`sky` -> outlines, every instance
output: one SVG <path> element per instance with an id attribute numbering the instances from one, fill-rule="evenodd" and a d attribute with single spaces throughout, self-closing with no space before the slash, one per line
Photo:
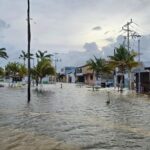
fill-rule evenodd
<path id="1" fill-rule="evenodd" d="M 58 66 L 61 67 L 68 65 L 73 66 L 84 64 L 87 60 L 95 55 L 98 57 L 105 57 L 112 54 L 114 48 L 123 42 L 122 36 L 124 33 L 120 31 L 123 25 L 132 18 L 134 23 L 132 24 L 132 28 L 142 35 L 141 42 L 141 51 L 143 51 L 142 58 L 144 61 L 148 61 L 150 52 L 149 53 L 150 43 L 149 45 L 150 37 L 150 0 L 128 0 L 124 1 L 120 0 L 31 0 L 31 29 L 32 33 L 31 48 L 32 53 L 34 53 L 38 50 L 46 50 L 50 53 L 60 53 L 56 56 L 61 59 L 61 62 L 58 62 Z M 27 23 L 26 18 L 27 14 L 27 0 L 0 0 L 0 47 L 5 47 L 9 55 L 9 61 L 17 61 L 21 50 L 27 50 Z M 137 48 L 137 42 L 135 38 L 131 43 L 131 47 Z M 7 61 L 0 61 L 5 64 Z"/>

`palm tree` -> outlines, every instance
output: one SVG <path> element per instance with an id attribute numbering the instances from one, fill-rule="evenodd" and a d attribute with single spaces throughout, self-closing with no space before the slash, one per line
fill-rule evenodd
<path id="1" fill-rule="evenodd" d="M 48 52 L 46 51 L 43 52 L 39 50 L 38 51 L 36 54 L 37 59 L 39 60 L 40 58 L 40 60 L 44 58 L 49 59 L 51 58 L 52 54 L 45 54 Z"/>
<path id="2" fill-rule="evenodd" d="M 1 66 L 0 68 L 0 77 L 3 77 L 4 75 L 4 70 Z"/>
<path id="3" fill-rule="evenodd" d="M 19 72 L 19 63 L 15 62 L 9 62 L 5 67 L 6 76 L 13 77 L 15 78 L 16 76 Z"/>
<path id="4" fill-rule="evenodd" d="M 13 77 L 11 78 L 16 80 L 17 79 L 22 80 L 22 79 L 26 74 L 27 76 L 27 69 L 24 65 L 17 62 L 9 62 L 5 67 L 5 75 L 8 77 Z"/>
<path id="5" fill-rule="evenodd" d="M 28 53 L 26 53 L 26 52 L 22 50 L 20 55 L 19 58 L 19 59 L 23 59 L 24 63 L 23 63 L 25 67 L 26 58 L 27 60 L 28 58 Z M 33 54 L 30 53 L 30 59 L 33 59 Z"/>
<path id="6" fill-rule="evenodd" d="M 19 70 L 18 75 L 22 78 L 26 76 L 27 74 L 27 69 L 24 65 L 20 64 L 19 64 L 18 68 L 19 66 Z"/>
<path id="7" fill-rule="evenodd" d="M 47 75 L 54 75 L 55 74 L 55 70 L 51 63 L 51 61 L 45 58 L 44 58 L 38 62 L 36 67 L 34 67 L 31 71 L 31 73 L 32 77 L 36 80 L 36 84 L 37 86 L 40 79 L 40 85 L 42 83 L 42 79 Z"/>
<path id="8" fill-rule="evenodd" d="M 4 48 L 0 48 L 0 57 L 6 59 L 8 58 L 8 56 L 6 52 L 6 49 Z"/>
<path id="9" fill-rule="evenodd" d="M 101 78 L 104 73 L 109 74 L 110 74 L 112 70 L 110 66 L 110 64 L 109 66 L 106 60 L 102 58 L 98 58 L 94 56 L 95 59 L 93 60 L 94 59 L 89 59 L 91 60 L 87 61 L 87 65 L 88 65 L 90 70 L 93 70 L 93 75 L 94 73 L 96 77 L 96 81 L 97 80 L 99 76 L 101 80 Z"/>
<path id="10" fill-rule="evenodd" d="M 111 66 L 112 65 L 115 69 L 116 67 L 118 68 L 120 73 L 122 74 L 121 77 L 120 83 L 119 88 L 120 86 L 120 91 L 124 90 L 123 89 L 123 78 L 126 71 L 129 70 L 131 71 L 132 68 L 137 66 L 139 64 L 133 59 L 136 57 L 136 53 L 133 51 L 131 51 L 131 52 L 126 49 L 123 45 L 120 45 L 120 47 L 115 49 L 115 51 L 114 56 L 109 56 L 110 60 L 109 62 Z"/>
<path id="11" fill-rule="evenodd" d="M 25 62 L 27 58 L 27 53 L 26 52 L 22 50 L 20 55 L 19 58 L 19 59 L 23 59 L 24 63 L 23 63 L 25 67 Z"/>

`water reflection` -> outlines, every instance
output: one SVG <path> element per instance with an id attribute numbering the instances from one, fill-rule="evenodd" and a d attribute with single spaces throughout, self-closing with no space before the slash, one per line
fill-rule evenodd
<path id="1" fill-rule="evenodd" d="M 93 92 L 85 87 L 79 87 L 72 84 L 64 84 L 62 90 L 59 84 L 54 85 L 47 85 L 42 88 L 32 90 L 32 100 L 29 106 L 26 102 L 26 88 L 18 89 L 14 89 L 8 88 L 0 89 L 0 98 L 1 102 L 0 109 L 0 140 L 1 138 L 0 147 L 7 150 L 13 148 L 22 148 L 23 150 L 21 143 L 24 143 L 24 147 L 31 149 L 34 147 L 40 147 L 39 142 L 42 146 L 40 150 L 47 149 L 49 144 L 55 146 L 51 149 L 78 149 L 97 150 L 101 149 L 124 150 L 128 149 L 137 150 L 145 149 L 149 147 L 150 137 L 150 103 L 147 97 L 140 97 L 136 95 L 130 96 L 132 95 L 125 96 L 116 94 L 113 90 L 110 94 L 111 101 L 110 105 L 106 105 L 107 96 L 107 92 L 103 90 Z M 31 144 L 31 148 L 27 146 Z M 4 140 L 9 137 L 9 140 Z M 28 138 L 33 140 L 27 140 Z M 17 138 L 21 136 L 22 138 Z"/>

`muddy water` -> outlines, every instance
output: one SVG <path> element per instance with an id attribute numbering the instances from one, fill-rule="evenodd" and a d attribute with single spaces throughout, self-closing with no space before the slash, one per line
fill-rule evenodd
<path id="1" fill-rule="evenodd" d="M 115 92 L 111 90 L 110 97 L 111 101 L 110 105 L 106 105 L 107 95 L 106 91 L 102 90 L 93 92 L 92 90 L 85 87 L 79 87 L 73 84 L 64 84 L 62 90 L 59 83 L 55 85 L 47 85 L 41 88 L 43 90 L 38 90 L 32 89 L 32 100 L 29 106 L 26 102 L 26 88 L 0 88 L 0 150 L 26 150 L 24 149 L 32 150 L 36 149 L 43 150 L 78 150 L 82 149 L 89 150 L 150 150 L 150 102 L 149 98 L 145 96 L 129 95 L 125 96 L 123 95 L 119 95 Z"/>

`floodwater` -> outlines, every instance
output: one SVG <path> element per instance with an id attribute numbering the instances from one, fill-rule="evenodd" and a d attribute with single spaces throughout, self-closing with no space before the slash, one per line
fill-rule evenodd
<path id="1" fill-rule="evenodd" d="M 92 91 L 93 90 L 84 86 L 81 87 L 74 84 L 63 84 L 63 89 L 60 88 L 60 83 L 55 85 L 46 85 L 37 90 L 33 88 L 32 91 L 32 99 L 30 104 L 27 104 L 26 95 L 26 87 L 18 88 L 8 88 L 10 87 L 0 88 L 0 150 L 83 150 L 150 150 L 150 99 L 146 96 L 140 96 L 133 94 L 126 95 L 118 94 L 117 92 L 111 91 L 109 96 L 111 101 L 109 105 L 106 104 L 108 97 L 106 90 Z"/>

